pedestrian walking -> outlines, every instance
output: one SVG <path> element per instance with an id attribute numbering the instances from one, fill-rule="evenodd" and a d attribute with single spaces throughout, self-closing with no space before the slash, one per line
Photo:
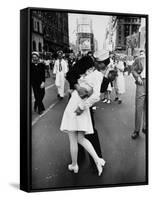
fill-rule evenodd
<path id="1" fill-rule="evenodd" d="M 74 171 L 74 173 L 77 173 L 79 169 L 77 161 L 78 151 L 78 144 L 82 145 L 88 152 L 92 157 L 93 158 L 97 168 L 99 177 L 101 174 L 103 169 L 101 168 L 104 166 L 105 162 L 103 159 L 98 156 L 91 142 L 86 138 L 85 139 L 85 135 L 94 133 L 93 128 L 93 124 L 91 118 L 90 109 L 89 109 L 95 102 L 99 101 L 100 97 L 100 89 L 103 78 L 103 74 L 93 67 L 93 59 L 88 56 L 84 56 L 83 58 L 79 60 L 79 66 L 81 70 L 81 75 L 80 77 L 80 73 L 76 73 L 76 78 L 71 81 L 75 88 L 72 93 L 70 99 L 64 112 L 61 124 L 60 130 L 64 132 L 68 133 L 70 144 L 70 150 L 71 154 L 72 164 L 68 165 L 68 169 L 71 171 Z M 67 77 L 67 79 L 69 78 L 70 72 Z M 71 74 L 74 75 L 72 72 Z"/>
<path id="2" fill-rule="evenodd" d="M 132 65 L 134 61 L 132 56 L 129 56 L 127 61 L 126 62 L 128 73 L 128 77 L 131 73 L 132 67 Z"/>
<path id="3" fill-rule="evenodd" d="M 141 127 L 142 125 L 142 131 L 143 133 L 147 133 L 146 120 L 146 64 L 145 53 L 143 49 L 142 51 L 141 49 L 140 54 L 135 60 L 132 66 L 132 73 L 135 80 L 136 86 L 135 106 L 135 129 L 131 136 L 133 138 L 131 139 L 136 139 L 139 135 Z"/>
<path id="4" fill-rule="evenodd" d="M 102 100 L 103 104 L 104 103 L 110 104 L 111 102 L 111 93 L 113 89 L 113 81 L 110 81 L 108 85 L 107 89 L 104 93 L 104 98 Z M 108 75 L 109 72 L 113 70 L 114 70 L 114 64 L 112 58 L 110 58 L 110 62 L 107 67 L 106 74 Z"/>
<path id="5" fill-rule="evenodd" d="M 43 100 L 45 93 L 45 68 L 44 64 L 39 62 L 39 53 L 37 52 L 32 52 L 32 56 L 31 71 L 31 84 L 33 91 L 35 100 L 34 105 L 34 111 L 36 112 L 38 109 L 38 114 L 42 114 L 42 113 L 45 109 L 43 102 Z"/>
<path id="6" fill-rule="evenodd" d="M 124 69 L 124 64 L 122 56 L 120 56 L 118 61 L 117 62 L 115 66 L 116 66 L 117 74 L 116 80 L 114 81 L 115 95 L 116 93 L 115 101 L 118 101 L 118 104 L 121 104 L 122 102 L 121 95 L 125 93 L 125 86 L 124 73 L 123 75 Z"/>
<path id="7" fill-rule="evenodd" d="M 57 54 L 58 54 L 58 58 L 55 62 L 53 72 L 54 75 L 55 73 L 56 77 L 55 84 L 57 88 L 58 92 L 57 96 L 58 96 L 59 99 L 63 99 L 64 95 L 65 78 L 65 77 L 68 70 L 67 62 L 63 59 L 63 53 L 62 51 L 58 51 Z"/>
<path id="8" fill-rule="evenodd" d="M 50 59 L 48 58 L 47 57 L 45 61 L 44 61 L 46 69 L 46 77 L 49 78 L 50 78 Z"/>

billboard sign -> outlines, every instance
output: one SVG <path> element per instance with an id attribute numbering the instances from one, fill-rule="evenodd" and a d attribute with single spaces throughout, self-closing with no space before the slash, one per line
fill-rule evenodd
<path id="1" fill-rule="evenodd" d="M 80 38 L 80 44 L 79 42 L 80 47 L 80 50 L 90 50 L 91 48 L 91 42 L 90 38 Z"/>

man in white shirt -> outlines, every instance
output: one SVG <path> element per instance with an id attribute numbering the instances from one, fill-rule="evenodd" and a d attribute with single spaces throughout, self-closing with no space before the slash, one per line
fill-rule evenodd
<path id="1" fill-rule="evenodd" d="M 56 76 L 55 84 L 57 87 L 58 91 L 58 95 L 57 95 L 59 99 L 63 99 L 64 95 L 64 91 L 65 79 L 66 74 L 68 70 L 67 62 L 63 59 L 63 52 L 61 51 L 56 52 L 58 53 L 58 58 L 55 62 L 53 72 Z"/>
<path id="2" fill-rule="evenodd" d="M 146 120 L 146 62 L 144 49 L 140 51 L 140 56 L 136 58 L 132 66 L 132 73 L 134 78 L 136 82 L 136 91 L 135 108 L 135 129 L 131 136 L 133 138 L 131 139 L 136 139 L 139 135 L 140 129 L 142 124 L 142 131 L 143 133 L 147 133 Z"/>

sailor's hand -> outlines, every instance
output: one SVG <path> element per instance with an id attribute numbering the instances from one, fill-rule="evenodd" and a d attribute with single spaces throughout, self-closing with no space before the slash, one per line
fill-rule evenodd
<path id="1" fill-rule="evenodd" d="M 40 86 L 41 89 L 45 87 L 45 83 L 43 81 Z"/>
<path id="2" fill-rule="evenodd" d="M 137 81 L 140 85 L 143 85 L 143 81 L 139 75 Z"/>

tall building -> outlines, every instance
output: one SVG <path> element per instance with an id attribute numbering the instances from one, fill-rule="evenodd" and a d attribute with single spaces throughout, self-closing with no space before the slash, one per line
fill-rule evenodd
<path id="1" fill-rule="evenodd" d="M 41 52 L 43 51 L 44 42 L 43 35 L 43 27 L 42 16 L 40 12 L 33 12 L 32 17 L 32 51 L 36 51 Z"/>
<path id="2" fill-rule="evenodd" d="M 109 18 L 109 22 L 106 31 L 105 39 L 104 48 L 109 50 L 110 51 L 118 51 L 125 52 L 127 47 L 127 37 L 134 34 L 138 33 L 140 26 L 141 22 L 141 18 L 140 17 L 118 16 L 112 16 Z"/>
<path id="3" fill-rule="evenodd" d="M 141 18 L 141 24 L 139 29 L 137 33 L 133 33 L 132 35 L 127 36 L 127 54 L 130 55 L 134 55 L 138 53 L 139 53 L 139 49 L 143 49 L 143 50 L 145 49 L 146 41 L 146 28 L 145 30 L 146 25 L 145 18 Z"/>
<path id="4" fill-rule="evenodd" d="M 32 50 L 34 50 L 42 52 L 55 52 L 60 49 L 61 49 L 64 51 L 68 51 L 69 47 L 69 43 L 68 26 L 68 15 L 67 13 L 48 11 L 33 11 L 32 16 L 32 24 L 33 28 L 32 35 Z"/>
<path id="5" fill-rule="evenodd" d="M 140 39 L 139 43 L 140 43 L 139 47 L 142 49 L 145 49 L 146 47 L 146 19 L 145 18 L 141 18 L 141 25 L 139 29 L 139 35 Z"/>
<path id="6" fill-rule="evenodd" d="M 69 43 L 68 26 L 68 15 L 67 13 L 57 12 L 45 12 L 43 13 L 44 35 L 44 47 L 45 51 L 49 51 L 53 52 L 58 50 L 61 49 L 66 52 L 69 47 Z"/>
<path id="7" fill-rule="evenodd" d="M 127 17 L 129 16 L 125 17 L 119 16 L 117 18 L 116 35 L 116 45 L 115 49 L 118 50 L 126 50 L 126 43 L 127 45 L 126 38 L 127 36 L 137 33 L 139 29 L 141 21 L 141 18 L 139 17 Z"/>
<path id="8" fill-rule="evenodd" d="M 77 38 L 76 42 L 77 52 L 82 52 L 80 53 L 85 54 L 89 51 L 94 51 L 94 36 L 92 28 L 92 23 L 91 19 L 88 18 L 88 16 L 82 15 L 77 21 Z"/>

